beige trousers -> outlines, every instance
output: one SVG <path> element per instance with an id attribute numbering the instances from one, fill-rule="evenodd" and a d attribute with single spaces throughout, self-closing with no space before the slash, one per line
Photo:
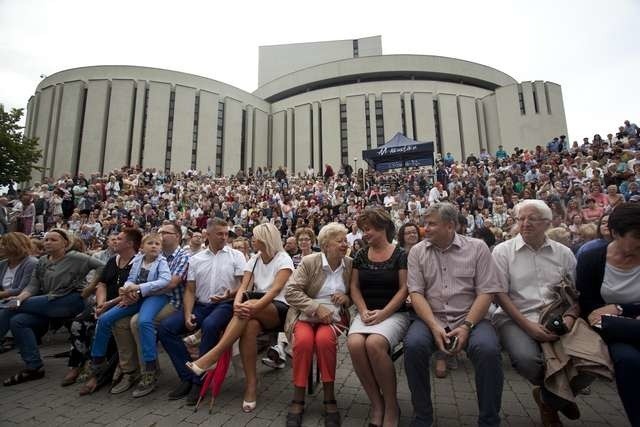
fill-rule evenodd
<path id="1" fill-rule="evenodd" d="M 141 350 L 138 325 L 138 314 L 123 318 L 117 321 L 114 325 L 112 331 L 116 343 L 119 356 L 119 364 L 122 372 L 127 373 L 139 372 L 141 366 L 144 366 Z M 168 303 L 160 310 L 154 320 L 156 327 L 159 323 L 177 310 L 172 304 Z"/>

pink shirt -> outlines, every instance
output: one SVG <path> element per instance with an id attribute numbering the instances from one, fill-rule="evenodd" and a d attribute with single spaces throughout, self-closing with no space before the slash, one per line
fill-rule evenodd
<path id="1" fill-rule="evenodd" d="M 424 240 L 413 247 L 408 255 L 408 286 L 409 292 L 418 292 L 424 295 L 431 308 L 435 317 L 442 327 L 448 326 L 452 329 L 460 325 L 467 315 L 477 295 L 498 293 L 507 291 L 506 287 L 499 278 L 497 268 L 489 250 L 485 243 L 481 240 L 456 234 L 451 245 L 442 251 L 429 242 Z"/>

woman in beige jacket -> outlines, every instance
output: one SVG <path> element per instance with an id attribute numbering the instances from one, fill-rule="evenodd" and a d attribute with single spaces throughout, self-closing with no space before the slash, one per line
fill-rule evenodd
<path id="1" fill-rule="evenodd" d="M 348 295 L 351 272 L 351 258 L 347 257 L 348 243 L 346 239 L 347 229 L 341 224 L 333 222 L 326 225 L 321 229 L 318 238 L 321 252 L 305 256 L 286 287 L 286 300 L 290 306 L 285 325 L 285 331 L 290 342 L 293 342 L 293 370 L 294 396 L 287 417 L 287 427 L 301 426 L 304 407 L 305 387 L 313 358 L 314 348 L 317 355 L 324 395 L 325 415 L 325 426 L 340 426 L 340 419 L 334 392 L 338 337 L 349 323 L 346 308 L 352 303 Z"/>

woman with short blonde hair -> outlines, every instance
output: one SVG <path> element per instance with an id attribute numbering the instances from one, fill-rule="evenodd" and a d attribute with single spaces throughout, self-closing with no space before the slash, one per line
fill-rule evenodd
<path id="1" fill-rule="evenodd" d="M 197 375 L 201 375 L 212 367 L 236 340 L 240 339 L 240 350 L 245 376 L 245 387 L 242 408 L 244 412 L 251 412 L 256 408 L 257 394 L 257 374 L 256 370 L 257 352 L 257 336 L 265 330 L 280 329 L 284 323 L 288 309 L 284 295 L 284 287 L 294 269 L 291 258 L 283 248 L 280 233 L 272 223 L 265 223 L 256 226 L 253 230 L 254 249 L 258 252 L 247 263 L 242 281 L 234 300 L 234 315 L 217 344 L 208 352 L 195 361 L 186 363 L 188 368 Z"/>

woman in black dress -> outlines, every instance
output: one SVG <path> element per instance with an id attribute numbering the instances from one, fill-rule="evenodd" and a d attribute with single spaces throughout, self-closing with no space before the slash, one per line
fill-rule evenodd
<path id="1" fill-rule="evenodd" d="M 407 256 L 405 250 L 391 243 L 395 233 L 395 227 L 388 212 L 380 208 L 366 209 L 357 220 L 358 226 L 363 232 L 367 246 L 357 252 L 354 258 L 350 287 L 351 296 L 358 312 L 350 327 L 348 338 L 348 346 L 355 371 L 371 402 L 371 425 L 397 426 L 399 416 L 399 409 L 396 396 L 397 381 L 394 366 L 389 353 L 403 338 L 409 325 L 409 318 L 404 305 L 407 295 Z"/>

